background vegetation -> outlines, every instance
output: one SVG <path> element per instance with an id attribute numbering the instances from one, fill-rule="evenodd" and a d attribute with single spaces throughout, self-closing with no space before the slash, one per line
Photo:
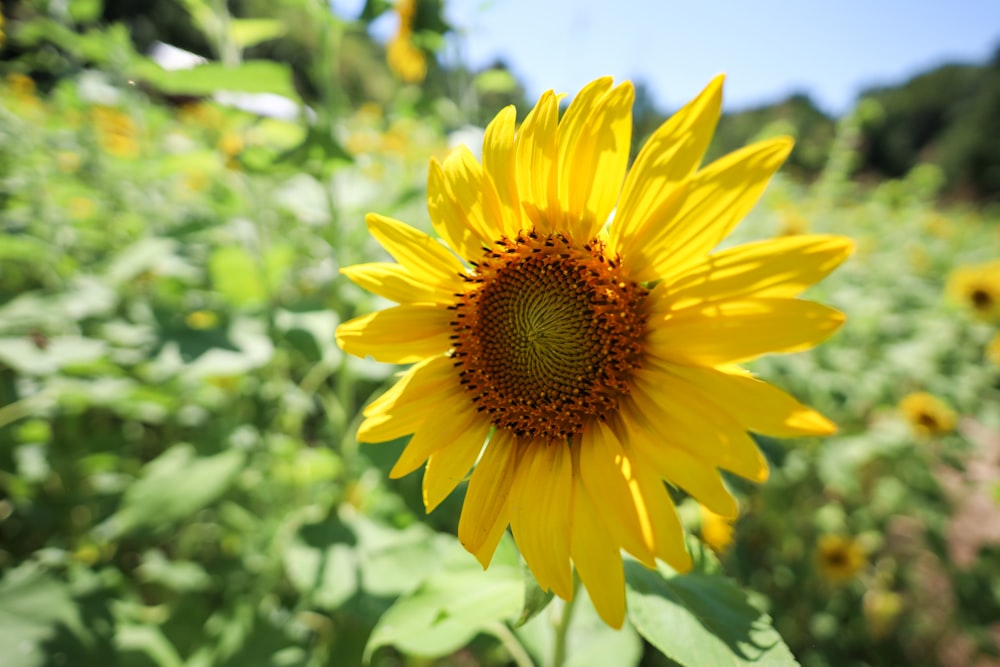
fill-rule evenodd
<path id="1" fill-rule="evenodd" d="M 339 321 L 384 305 L 336 276 L 338 267 L 380 257 L 361 220 L 373 209 L 427 227 L 424 188 L 427 160 L 459 141 L 479 142 L 477 129 L 507 102 L 528 110 L 522 89 L 501 65 L 481 73 L 441 67 L 434 56 L 448 30 L 438 2 L 421 0 L 410 13 L 373 0 L 359 17 L 338 17 L 317 0 L 129 3 L 117 0 L 3 2 L 0 101 L 0 665 L 208 666 L 213 665 L 550 665 L 558 604 L 532 598 L 512 544 L 505 542 L 485 575 L 454 539 L 461 492 L 428 517 L 421 510 L 418 473 L 394 482 L 386 475 L 404 442 L 358 446 L 353 437 L 360 407 L 387 385 L 394 368 L 342 356 L 332 336 Z M 605 628 L 584 603 L 571 619 L 567 665 L 689 665 L 715 656 L 737 664 L 828 665 L 1000 665 L 1000 214 L 988 205 L 1000 191 L 1000 60 L 986 64 L 943 67 L 892 89 L 869 91 L 852 115 L 828 119 L 805 96 L 724 117 L 711 153 L 720 154 L 759 136 L 790 131 L 799 137 L 793 159 L 733 241 L 816 231 L 849 234 L 860 244 L 856 257 L 810 294 L 848 312 L 846 328 L 816 352 L 759 361 L 753 370 L 823 411 L 841 426 L 839 435 L 822 440 L 760 441 L 775 471 L 761 488 L 732 480 L 743 514 L 733 527 L 677 494 L 699 566 L 690 577 L 631 573 L 629 595 L 633 623 L 618 633 Z M 157 40 L 180 46 L 207 59 L 195 69 L 168 72 L 145 56 Z M 664 117 L 638 86 L 636 144 Z M 403 27 L 385 47 L 368 37 L 368 25 L 390 10 Z M 515 622 L 524 607 L 540 613 L 522 626 Z"/>

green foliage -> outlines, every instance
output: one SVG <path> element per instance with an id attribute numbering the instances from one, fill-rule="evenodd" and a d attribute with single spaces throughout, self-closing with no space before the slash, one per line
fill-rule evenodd
<path id="1" fill-rule="evenodd" d="M 385 304 L 336 276 L 339 266 L 386 258 L 365 230 L 364 214 L 372 209 L 429 228 L 424 191 L 427 157 L 445 153 L 445 128 L 488 119 L 501 105 L 524 97 L 520 85 L 501 65 L 481 74 L 435 70 L 423 90 L 403 87 L 390 76 L 364 24 L 389 7 L 372 1 L 357 22 L 345 21 L 314 0 L 267 3 L 151 3 L 147 17 L 164 10 L 219 60 L 183 72 L 164 72 L 133 51 L 134 32 L 100 22 L 121 7 L 79 0 L 50 13 L 33 4 L 10 28 L 22 56 L 4 71 L 44 76 L 0 82 L 0 645 L 6 665 L 248 666 L 252 665 L 499 666 L 761 665 L 938 664 L 942 652 L 961 645 L 969 662 L 992 653 L 989 629 L 1000 613 L 995 566 L 998 544 L 973 529 L 996 518 L 1000 372 L 983 354 L 996 329 L 944 295 L 953 268 L 994 258 L 996 222 L 987 212 L 936 209 L 932 200 L 961 163 L 969 178 L 993 178 L 991 149 L 967 124 L 940 161 L 865 191 L 853 180 L 862 133 L 895 107 L 873 101 L 833 126 L 806 98 L 795 97 L 775 112 L 754 111 L 722 120 L 716 149 L 794 127 L 801 148 L 793 164 L 819 181 L 809 190 L 780 178 L 740 233 L 740 240 L 811 230 L 851 234 L 859 243 L 858 255 L 811 295 L 844 309 L 849 322 L 830 343 L 811 353 L 758 361 L 753 370 L 827 413 L 842 429 L 835 438 L 786 444 L 760 438 L 774 472 L 759 490 L 731 479 L 743 511 L 731 545 L 717 560 L 692 539 L 696 568 L 687 575 L 625 563 L 629 620 L 619 632 L 602 623 L 582 588 L 570 604 L 540 590 L 507 535 L 485 572 L 455 538 L 462 488 L 429 517 L 423 514 L 418 475 L 391 481 L 387 475 L 404 442 L 360 446 L 354 439 L 360 408 L 387 386 L 394 368 L 344 356 L 333 342 L 337 323 Z M 274 120 L 220 106 L 207 98 L 220 89 L 283 94 L 313 106 L 294 121 Z M 898 411 L 900 398 L 919 389 L 936 393 L 961 416 L 957 431 L 922 436 Z M 861 569 L 835 582 L 816 560 L 826 535 L 850 536 L 865 552 Z M 989 128 L 996 89 L 982 82 L 964 117 Z M 446 30 L 438 3 L 421 3 L 417 29 L 437 35 Z M 658 122 L 650 97 L 639 86 L 635 121 L 640 136 Z M 694 533 L 701 524 L 696 506 L 677 491 L 681 520 Z M 457 104 L 440 92 L 446 88 L 466 91 Z"/>

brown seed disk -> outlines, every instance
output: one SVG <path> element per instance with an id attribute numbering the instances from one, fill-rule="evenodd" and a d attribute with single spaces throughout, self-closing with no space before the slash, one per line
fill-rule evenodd
<path id="1" fill-rule="evenodd" d="M 467 278 L 471 288 L 458 296 L 453 323 L 456 365 L 465 389 L 480 410 L 488 412 L 493 423 L 522 437 L 559 440 L 580 433 L 590 418 L 604 419 L 617 408 L 620 397 L 628 392 L 631 375 L 639 365 L 646 319 L 641 307 L 649 291 L 624 277 L 619 262 L 604 255 L 604 244 L 596 240 L 579 247 L 561 234 L 543 236 L 532 231 L 511 239 L 503 237 L 487 250 Z"/>

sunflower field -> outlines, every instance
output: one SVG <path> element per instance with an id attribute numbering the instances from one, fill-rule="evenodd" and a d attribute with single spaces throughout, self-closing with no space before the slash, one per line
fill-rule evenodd
<path id="1" fill-rule="evenodd" d="M 656 230 L 628 221 L 645 204 L 635 190 L 685 159 L 654 133 L 631 135 L 631 85 L 601 80 L 567 97 L 525 101 L 516 80 L 501 70 L 473 73 L 437 63 L 447 27 L 438 1 L 367 2 L 360 18 L 339 16 L 320 0 L 246 2 L 237 17 L 222 1 L 178 0 L 176 9 L 207 56 L 180 66 L 147 55 L 143 34 L 174 25 L 152 10 L 143 24 L 114 21 L 119 2 L 5 2 L 0 63 L 0 666 L 247 667 L 560 667 L 1000 665 L 1000 210 L 977 204 L 940 204 L 941 170 L 920 164 L 901 179 L 862 184 L 853 178 L 862 125 L 879 110 L 864 102 L 840 121 L 823 172 L 808 184 L 776 171 L 791 147 L 786 126 L 768 127 L 745 152 L 699 170 L 723 87 L 720 78 L 664 127 L 698 145 L 675 196 L 663 196 L 656 210 L 680 221 L 702 177 L 724 211 L 749 210 L 732 234 L 704 230 L 658 258 Z M 583 199 L 541 180 L 545 150 L 502 168 L 502 141 L 555 141 L 556 122 L 576 180 L 593 175 Z M 657 384 L 660 339 L 706 363 L 679 366 L 719 376 L 703 404 Z M 524 318 L 540 313 L 574 329 L 553 357 L 505 347 Z M 542 410 L 533 395 L 561 392 L 591 367 L 559 364 L 568 350 L 596 368 L 591 393 Z M 768 311 L 760 348 L 736 325 L 738 305 L 778 302 L 791 281 L 799 288 Z M 452 342 L 435 348 L 438 331 L 417 317 L 372 326 L 396 301 L 411 313 L 434 311 Z M 610 158 L 582 147 L 605 117 L 609 134 L 627 139 Z M 547 217 L 564 202 L 591 230 L 581 242 Z M 705 436 L 693 449 L 636 443 L 644 429 L 668 439 L 683 431 Z M 499 251 L 483 251 L 473 233 L 490 208 Z M 751 278 L 764 285 L 757 301 L 692 296 L 711 289 L 743 294 Z M 736 278 L 699 279 L 703 261 L 731 262 Z M 372 23 L 389 20 L 397 27 L 386 45 L 367 36 Z M 780 407 L 783 428 L 756 427 Z M 464 388 L 441 389 L 456 367 Z M 601 351 L 576 346 L 584 331 Z M 731 443 L 732 423 L 750 449 Z"/>

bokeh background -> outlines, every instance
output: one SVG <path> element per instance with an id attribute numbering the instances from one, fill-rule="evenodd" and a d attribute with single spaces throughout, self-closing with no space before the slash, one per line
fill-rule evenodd
<path id="1" fill-rule="evenodd" d="M 390 383 L 395 368 L 343 356 L 333 342 L 337 323 L 386 304 L 337 277 L 339 266 L 385 258 L 364 228 L 363 214 L 374 210 L 429 229 L 425 200 L 427 160 L 462 142 L 477 148 L 485 125 L 502 106 L 515 103 L 522 118 L 542 89 L 572 92 L 603 73 L 636 81 L 635 146 L 720 70 L 728 73 L 726 105 L 709 159 L 760 138 L 791 133 L 798 143 L 787 165 L 731 242 L 813 232 L 847 234 L 859 244 L 854 258 L 808 295 L 846 311 L 846 327 L 817 351 L 756 361 L 752 370 L 821 410 L 841 427 L 833 438 L 758 441 L 772 464 L 772 478 L 759 488 L 730 478 L 742 506 L 736 523 L 711 515 L 677 491 L 683 521 L 755 607 L 767 612 L 797 661 L 808 667 L 903 665 L 997 666 L 1000 658 L 1000 8 L 990 2 L 790 3 L 512 2 L 257 0 L 4 0 L 0 28 L 0 665 L 209 666 L 446 666 L 546 664 L 545 630 L 534 622 L 514 630 L 496 620 L 521 603 L 516 555 L 506 543 L 488 577 L 496 592 L 461 613 L 464 623 L 425 631 L 456 595 L 475 590 L 479 568 L 454 540 L 462 490 L 428 517 L 420 506 L 420 473 L 393 482 L 386 474 L 405 442 L 359 446 L 353 438 L 361 407 Z M 613 634 L 583 610 L 569 638 L 572 666 L 673 665 L 629 628 Z"/>

